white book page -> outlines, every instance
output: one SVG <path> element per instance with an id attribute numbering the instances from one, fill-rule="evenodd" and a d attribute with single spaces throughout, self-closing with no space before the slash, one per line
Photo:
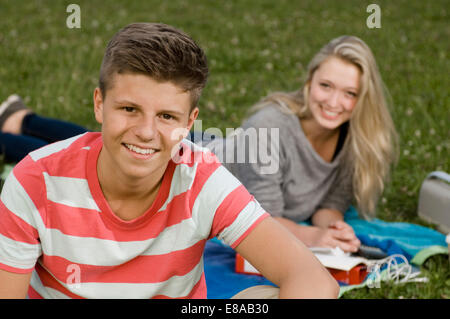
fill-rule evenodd
<path id="1" fill-rule="evenodd" d="M 372 263 L 368 259 L 361 257 L 353 256 L 349 253 L 344 253 L 341 249 L 337 248 L 331 249 L 333 248 L 314 247 L 309 248 L 315 255 L 322 264 L 322 265 L 326 267 L 345 271 L 349 271 L 354 267 L 360 264 L 370 265 Z"/>
<path id="2" fill-rule="evenodd" d="M 244 272 L 249 273 L 254 273 L 259 274 L 259 271 L 252 265 L 246 260 L 244 258 Z"/>
<path id="3" fill-rule="evenodd" d="M 340 270 L 346 271 L 350 271 L 354 267 L 360 264 L 370 265 L 372 262 L 365 258 L 361 257 L 353 256 L 352 257 L 350 253 L 346 253 L 337 247 L 337 248 L 311 247 L 309 248 L 324 267 Z M 260 273 L 253 265 L 251 265 L 248 261 L 244 259 L 244 272 L 251 273 Z"/>

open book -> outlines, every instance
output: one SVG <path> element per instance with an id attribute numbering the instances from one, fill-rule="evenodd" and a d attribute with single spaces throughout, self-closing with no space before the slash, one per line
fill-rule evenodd
<path id="1" fill-rule="evenodd" d="M 338 248 L 330 248 L 314 247 L 309 248 L 315 255 L 322 264 L 324 266 L 327 268 L 337 269 L 338 270 L 349 271 L 353 268 L 358 265 L 363 264 L 367 266 L 371 265 L 374 261 L 358 256 L 354 256 L 349 253 L 346 253 L 337 247 Z"/>
<path id="2" fill-rule="evenodd" d="M 358 256 L 354 256 L 349 253 L 344 253 L 341 249 L 337 248 L 310 247 L 310 249 L 323 266 L 327 268 L 345 271 L 349 271 L 358 265 L 362 264 L 367 266 L 371 265 L 374 261 Z M 236 271 L 243 273 L 252 274 L 259 274 L 259 271 L 255 268 L 246 260 L 237 254 L 236 257 Z"/>

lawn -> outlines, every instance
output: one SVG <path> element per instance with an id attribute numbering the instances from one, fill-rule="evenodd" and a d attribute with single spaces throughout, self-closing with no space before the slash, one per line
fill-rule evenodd
<path id="1" fill-rule="evenodd" d="M 238 127 L 250 106 L 268 93 L 280 90 L 289 91 L 297 89 L 301 84 L 308 62 L 320 47 L 334 37 L 344 34 L 356 35 L 365 40 L 374 52 L 383 78 L 392 96 L 392 114 L 400 139 L 400 157 L 378 207 L 378 217 L 390 221 L 406 221 L 434 227 L 417 217 L 417 204 L 421 183 L 429 172 L 436 170 L 450 172 L 450 133 L 449 64 L 450 40 L 448 0 L 419 1 L 376 1 L 381 10 L 381 28 L 368 28 L 366 21 L 370 14 L 365 10 L 372 1 L 268 0 L 228 1 L 210 0 L 193 1 L 183 0 L 157 1 L 138 0 L 132 1 L 90 0 L 49 1 L 1 0 L 0 8 L 0 101 L 14 92 L 22 95 L 31 108 L 41 114 L 78 123 L 94 130 L 99 128 L 94 119 L 92 109 L 92 93 L 97 83 L 100 64 L 106 43 L 118 29 L 131 22 L 144 21 L 162 22 L 173 25 L 189 33 L 207 52 L 211 74 L 200 103 L 200 117 L 203 121 L 203 128 L 217 127 L 223 130 Z M 381 288 L 361 289 L 349 292 L 345 298 L 450 298 L 450 268 L 447 256 L 434 256 L 421 269 L 430 279 L 429 283 L 398 285 L 382 284 Z M 66 22 L 70 14 L 65 11 L 69 3 L 77 3 L 81 9 L 81 28 L 68 28 Z"/>

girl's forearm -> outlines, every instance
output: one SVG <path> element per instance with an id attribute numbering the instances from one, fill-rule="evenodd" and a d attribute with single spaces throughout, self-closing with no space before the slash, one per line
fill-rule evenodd
<path id="1" fill-rule="evenodd" d="M 288 219 L 281 217 L 275 217 L 275 221 L 276 220 L 290 231 L 296 237 L 302 241 L 305 245 L 310 247 L 314 245 L 314 242 L 316 238 L 317 228 L 315 227 L 308 226 L 304 225 L 300 225 Z"/>
<path id="2" fill-rule="evenodd" d="M 320 209 L 314 213 L 311 219 L 312 224 L 318 227 L 323 228 L 327 228 L 333 223 L 339 220 L 343 220 L 344 219 L 343 215 L 340 211 L 332 209 L 328 209 L 324 208 Z"/>

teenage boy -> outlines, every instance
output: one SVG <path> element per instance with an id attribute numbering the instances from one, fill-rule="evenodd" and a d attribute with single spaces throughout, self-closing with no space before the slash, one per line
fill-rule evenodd
<path id="1" fill-rule="evenodd" d="M 94 111 L 96 120 L 102 125 L 101 133 L 87 133 L 46 146 L 31 153 L 15 167 L 5 183 L 1 196 L 0 211 L 0 297 L 56 298 L 207 298 L 202 256 L 205 244 L 210 237 L 218 236 L 254 265 L 266 277 L 279 286 L 279 297 L 337 297 L 338 289 L 336 282 L 306 247 L 269 216 L 239 182 L 218 162 L 198 160 L 206 150 L 187 142 L 179 132 L 188 132 L 198 115 L 197 101 L 206 82 L 208 71 L 205 55 L 190 37 L 174 28 L 163 24 L 135 23 L 120 30 L 108 44 L 101 67 L 99 85 L 94 92 Z"/>

